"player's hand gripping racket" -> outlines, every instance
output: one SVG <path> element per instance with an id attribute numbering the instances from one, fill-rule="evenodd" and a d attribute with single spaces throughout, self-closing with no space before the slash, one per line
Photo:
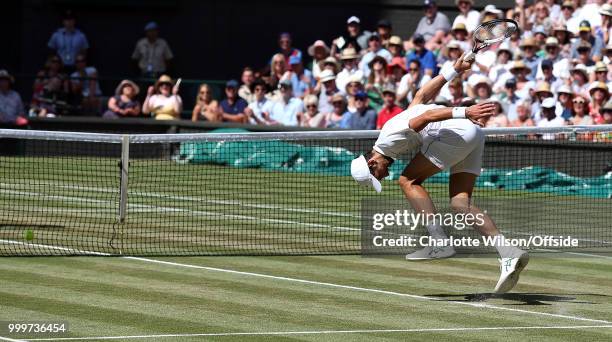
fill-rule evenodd
<path id="1" fill-rule="evenodd" d="M 468 52 L 464 58 L 465 61 L 472 61 L 477 53 L 491 45 L 502 41 L 508 38 L 520 29 L 519 28 L 517 22 L 510 19 L 496 19 L 484 23 L 478 26 L 473 33 L 474 46 L 471 52 Z"/>

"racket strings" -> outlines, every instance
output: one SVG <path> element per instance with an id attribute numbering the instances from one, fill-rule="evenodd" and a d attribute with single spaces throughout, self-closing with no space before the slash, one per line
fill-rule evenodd
<path id="1" fill-rule="evenodd" d="M 480 42 L 487 43 L 491 43 L 502 40 L 512 35 L 516 30 L 516 26 L 510 23 L 506 22 L 493 22 L 488 25 L 482 25 L 474 34 L 474 39 Z"/>

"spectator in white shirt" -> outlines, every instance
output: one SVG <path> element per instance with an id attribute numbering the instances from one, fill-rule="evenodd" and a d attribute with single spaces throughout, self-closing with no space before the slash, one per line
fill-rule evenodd
<path id="1" fill-rule="evenodd" d="M 340 59 L 341 59 L 343 64 L 343 68 L 336 77 L 336 87 L 342 91 L 345 91 L 348 82 L 350 78 L 354 76 L 363 79 L 364 75 L 362 70 L 358 68 L 358 59 L 359 57 L 355 49 L 351 48 L 347 48 L 342 51 Z"/>
<path id="2" fill-rule="evenodd" d="M 453 23 L 453 28 L 460 22 L 465 24 L 466 28 L 469 33 L 473 32 L 480 22 L 480 13 L 472 9 L 474 2 L 473 0 L 456 0 L 455 3 L 458 7 L 460 13 L 455 19 Z"/>
<path id="3" fill-rule="evenodd" d="M 421 73 L 421 66 L 419 60 L 415 59 L 408 62 L 408 73 L 405 74 L 400 81 L 397 91 L 397 95 L 398 101 L 406 100 L 409 104 L 414 97 L 417 91 L 426 83 L 432 79 L 430 75 Z"/>
<path id="4" fill-rule="evenodd" d="M 264 113 L 264 109 L 270 101 L 266 96 L 267 88 L 267 84 L 261 79 L 257 79 L 252 83 L 254 99 L 245 109 L 245 113 L 247 116 L 249 124 L 269 125 L 272 123 L 268 116 Z"/>
<path id="5" fill-rule="evenodd" d="M 271 101 L 263 108 L 264 116 L 269 118 L 272 123 L 287 126 L 299 126 L 299 117 L 303 114 L 304 109 L 302 100 L 293 96 L 292 83 L 290 80 L 282 80 L 279 82 L 280 98 L 276 101 Z"/>
<path id="6" fill-rule="evenodd" d="M 561 127 L 566 125 L 565 121 L 559 116 L 555 115 L 555 102 L 554 98 L 546 98 L 543 102 L 541 106 L 540 120 L 535 124 L 539 127 Z M 542 135 L 542 139 L 547 140 L 555 140 L 555 134 L 549 133 Z"/>

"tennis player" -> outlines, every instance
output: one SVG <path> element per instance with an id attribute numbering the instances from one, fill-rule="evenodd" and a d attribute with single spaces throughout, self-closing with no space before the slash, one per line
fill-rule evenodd
<path id="1" fill-rule="evenodd" d="M 470 68 L 473 61 L 465 61 L 463 55 L 453 66 L 449 65 L 441 70 L 440 74 L 424 85 L 416 94 L 408 109 L 388 121 L 383 127 L 372 151 L 352 161 L 351 168 L 352 176 L 358 183 L 373 187 L 378 193 L 382 190 L 380 181 L 389 175 L 389 167 L 400 154 L 413 151 L 420 146 L 420 150 L 403 171 L 399 179 L 399 185 L 416 213 L 435 214 L 436 210 L 429 194 L 423 185 L 424 180 L 445 169 L 450 169 L 449 191 L 451 208 L 458 213 L 471 213 L 483 218 L 483 224 L 474 226 L 480 234 L 487 236 L 499 236 L 496 241 L 501 242 L 505 240 L 493 221 L 484 213 L 470 202 L 476 179 L 481 171 L 484 143 L 484 135 L 480 128 L 481 120 L 496 113 L 496 105 L 491 102 L 480 103 L 469 107 L 447 107 L 428 103 L 434 99 L 444 84 Z M 520 273 L 530 259 L 525 251 L 499 242 L 496 248 L 501 258 L 501 276 L 495 288 L 495 293 L 504 293 L 512 289 L 518 281 Z M 452 245 L 443 247 L 426 247 L 406 256 L 406 260 L 425 260 L 451 257 L 456 253 Z M 426 227 L 432 238 L 443 239 L 447 237 L 441 225 L 433 223 Z"/>

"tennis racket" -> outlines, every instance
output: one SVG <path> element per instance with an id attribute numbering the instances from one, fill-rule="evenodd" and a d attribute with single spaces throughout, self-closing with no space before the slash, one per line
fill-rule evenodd
<path id="1" fill-rule="evenodd" d="M 490 21 L 483 23 L 477 27 L 473 33 L 474 45 L 473 49 L 464 58 L 465 61 L 472 61 L 477 53 L 491 45 L 502 41 L 508 38 L 520 29 L 519 28 L 517 22 L 510 19 L 495 19 Z"/>

